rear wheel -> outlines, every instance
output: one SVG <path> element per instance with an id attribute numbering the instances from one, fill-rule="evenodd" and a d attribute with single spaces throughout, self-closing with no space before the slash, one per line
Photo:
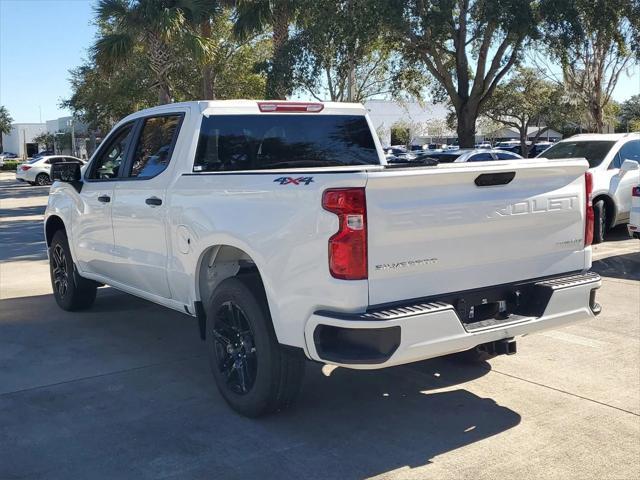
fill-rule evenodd
<path id="1" fill-rule="evenodd" d="M 80 277 L 75 269 L 68 243 L 67 236 L 63 230 L 59 230 L 54 235 L 50 245 L 49 255 L 51 280 L 54 297 L 58 305 L 63 309 L 69 311 L 79 310 L 88 308 L 94 303 L 96 295 L 97 284 L 90 280 Z"/>
<path id="2" fill-rule="evenodd" d="M 208 304 L 207 313 L 207 332 L 206 339 L 211 369 L 219 391 L 231 408 L 245 416 L 256 417 L 287 408 L 294 400 L 301 388 L 305 365 L 304 356 L 281 346 L 277 341 L 271 321 L 265 296 L 259 279 L 254 274 L 226 279 L 217 287 Z"/>
<path id="3" fill-rule="evenodd" d="M 594 225 L 593 244 L 598 244 L 605 240 L 604 239 L 607 224 L 606 211 L 604 200 L 599 200 L 593 204 L 594 216 Z"/>
<path id="4" fill-rule="evenodd" d="M 41 174 L 38 174 L 35 180 L 35 183 L 39 186 L 44 186 L 50 184 L 50 178 L 47 174 L 43 173 L 39 173 Z"/>

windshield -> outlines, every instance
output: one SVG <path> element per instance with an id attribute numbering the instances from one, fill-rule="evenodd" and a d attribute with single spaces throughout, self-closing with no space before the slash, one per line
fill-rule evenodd
<path id="1" fill-rule="evenodd" d="M 586 158 L 591 168 L 599 166 L 615 143 L 615 141 L 567 141 L 558 143 L 541 153 L 540 156 L 550 159 L 575 158 Z"/>
<path id="2" fill-rule="evenodd" d="M 365 117 L 348 115 L 278 115 L 269 114 L 265 115 L 219 115 L 203 118 L 194 171 L 220 171 L 335 166 L 376 165 L 380 163 L 371 132 Z"/>

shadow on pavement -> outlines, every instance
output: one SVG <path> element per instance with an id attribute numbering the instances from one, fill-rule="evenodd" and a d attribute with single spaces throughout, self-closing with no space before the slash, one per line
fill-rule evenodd
<path id="1" fill-rule="evenodd" d="M 28 220 L 9 220 L 0 222 L 0 252 L 0 260 L 4 262 L 27 260 L 41 260 L 47 258 L 43 222 L 41 219 L 30 219 Z M 18 217 L 20 212 L 15 212 L 22 209 L 11 209 L 9 215 Z M 44 207 L 28 207 L 31 208 L 40 208 L 44 211 Z M 32 215 L 30 214 L 24 213 L 24 215 Z"/>
<path id="2" fill-rule="evenodd" d="M 31 198 L 41 196 L 48 196 L 50 186 L 37 187 L 39 186 L 32 186 L 25 182 L 16 181 L 15 179 L 12 178 L 0 180 L 0 200 L 11 198 Z"/>
<path id="3" fill-rule="evenodd" d="M 630 280 L 640 281 L 640 252 L 636 252 L 613 256 L 604 258 L 593 262 L 591 270 L 597 272 L 602 276 Z"/>
<path id="4" fill-rule="evenodd" d="M 318 365 L 309 363 L 303 392 L 296 408 L 264 419 L 250 421 L 231 412 L 216 390 L 208 368 L 204 345 L 198 338 L 194 319 L 104 287 L 93 309 L 79 314 L 60 311 L 50 295 L 0 301 L 0 477 L 93 478 L 327 478 L 354 479 L 427 464 L 436 456 L 493 436 L 519 424 L 518 413 L 455 386 L 486 374 L 489 366 L 463 367 L 443 359 L 377 371 L 353 371 L 339 368 L 326 378 Z"/>
<path id="5" fill-rule="evenodd" d="M 604 239 L 605 243 L 613 242 L 626 241 L 630 239 L 627 228 L 627 224 L 622 224 L 615 227 L 607 232 Z"/>

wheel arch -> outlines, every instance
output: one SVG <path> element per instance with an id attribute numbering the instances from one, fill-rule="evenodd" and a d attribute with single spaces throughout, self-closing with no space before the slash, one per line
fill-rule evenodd
<path id="1" fill-rule="evenodd" d="M 203 307 L 208 301 L 219 284 L 229 278 L 252 273 L 258 276 L 259 283 L 267 302 L 267 307 L 271 314 L 271 308 L 265 286 L 262 272 L 254 258 L 242 248 L 228 244 L 220 244 L 207 247 L 199 256 L 195 274 L 195 292 L 197 301 L 202 307 L 200 313 L 197 305 L 196 310 L 201 316 Z M 277 337 L 277 329 L 272 319 L 272 323 Z M 201 330 L 201 336 L 205 332 Z M 201 325 L 202 330 L 205 325 Z"/>
<path id="2" fill-rule="evenodd" d="M 611 196 L 606 193 L 601 193 L 596 194 L 593 198 L 593 204 L 597 203 L 598 201 L 603 200 L 604 202 L 608 223 L 607 224 L 607 228 L 611 228 L 614 226 L 617 213 L 617 210 L 615 202 Z"/>
<path id="3" fill-rule="evenodd" d="M 45 226 L 45 235 L 46 243 L 47 247 L 49 247 L 54 236 L 57 231 L 62 230 L 66 232 L 66 227 L 62 218 L 57 215 L 51 215 L 46 219 Z"/>

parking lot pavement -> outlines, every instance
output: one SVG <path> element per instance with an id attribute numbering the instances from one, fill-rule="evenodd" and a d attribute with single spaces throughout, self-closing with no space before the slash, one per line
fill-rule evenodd
<path id="1" fill-rule="evenodd" d="M 326 378 L 316 364 L 309 364 L 303 393 L 295 409 L 262 420 L 249 420 L 231 413 L 214 387 L 194 320 L 109 288 L 100 289 L 94 309 L 80 313 L 66 313 L 57 308 L 50 292 L 41 221 L 48 190 L 15 184 L 5 172 L 0 179 L 0 478 L 90 479 L 95 478 L 262 478 L 352 479 L 370 477 L 397 479 L 449 478 L 592 479 L 640 479 L 640 242 L 627 239 L 620 228 L 604 244 L 594 247 L 594 269 L 605 277 L 598 297 L 604 312 L 594 320 L 518 340 L 518 355 L 496 358 L 480 366 L 466 367 L 450 359 L 439 359 L 380 371 L 360 372 L 338 369 Z"/>

